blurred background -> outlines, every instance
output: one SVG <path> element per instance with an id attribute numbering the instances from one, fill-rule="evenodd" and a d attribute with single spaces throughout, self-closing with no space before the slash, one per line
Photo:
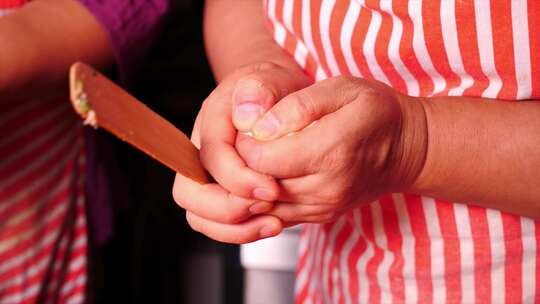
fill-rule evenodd
<path id="1" fill-rule="evenodd" d="M 94 249 L 95 262 L 92 268 L 91 284 L 95 294 L 94 303 L 217 303 L 242 303 L 243 273 L 239 262 L 237 246 L 220 244 L 192 231 L 186 223 L 184 211 L 174 203 L 171 192 L 175 173 L 160 164 L 121 142 L 109 137 L 116 147 L 118 161 L 126 173 L 130 202 L 125 207 L 115 210 L 115 234 L 105 247 Z M 177 0 L 166 21 L 164 29 L 133 84 L 129 87 L 129 91 L 184 132 L 189 135 L 198 110 L 202 102 L 215 86 L 204 52 L 201 29 L 203 1 Z"/>

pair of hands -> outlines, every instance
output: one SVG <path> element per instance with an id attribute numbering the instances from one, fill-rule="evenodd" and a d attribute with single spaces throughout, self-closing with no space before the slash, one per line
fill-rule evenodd
<path id="1" fill-rule="evenodd" d="M 420 171 L 419 165 L 423 156 L 408 152 L 407 140 L 415 133 L 407 119 L 407 113 L 418 113 L 404 97 L 383 84 L 347 77 L 336 77 L 314 84 L 299 70 L 287 69 L 271 63 L 264 63 L 241 68 L 223 81 L 204 102 L 195 124 L 192 140 L 200 149 L 201 162 L 218 183 L 201 185 L 180 175 L 176 176 L 173 192 L 174 200 L 187 211 L 186 218 L 193 229 L 219 241 L 233 243 L 245 243 L 279 234 L 284 227 L 302 223 L 321 223 L 331 221 L 361 203 L 373 201 L 383 194 L 403 190 L 412 184 Z"/>

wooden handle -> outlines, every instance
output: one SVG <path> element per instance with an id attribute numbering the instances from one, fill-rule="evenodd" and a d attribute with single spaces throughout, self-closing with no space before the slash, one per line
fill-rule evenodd
<path id="1" fill-rule="evenodd" d="M 199 151 L 191 142 L 188 137 L 169 122 L 154 112 L 145 105 L 130 95 L 121 88 L 89 66 L 82 63 L 76 63 L 70 69 L 70 97 L 76 112 L 84 119 L 86 124 L 90 124 L 105 129 L 122 140 L 127 142 L 170 168 L 176 172 L 200 183 L 209 183 L 209 176 L 202 166 L 199 157 Z"/>

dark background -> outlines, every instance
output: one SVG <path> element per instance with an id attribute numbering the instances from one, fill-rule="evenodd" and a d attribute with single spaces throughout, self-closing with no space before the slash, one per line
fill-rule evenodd
<path id="1" fill-rule="evenodd" d="M 110 137 L 115 146 L 120 164 L 126 174 L 131 197 L 128 207 L 116 210 L 115 236 L 105 247 L 94 249 L 91 281 L 94 302 L 99 303 L 242 303 L 242 273 L 238 258 L 238 247 L 214 242 L 192 231 L 186 223 L 184 211 L 174 203 L 171 192 L 175 173 L 132 148 Z M 129 90 L 138 98 L 189 135 L 198 110 L 202 102 L 215 86 L 204 52 L 201 29 L 203 1 L 178 0 L 174 2 L 173 9 L 167 18 L 160 36 Z"/>

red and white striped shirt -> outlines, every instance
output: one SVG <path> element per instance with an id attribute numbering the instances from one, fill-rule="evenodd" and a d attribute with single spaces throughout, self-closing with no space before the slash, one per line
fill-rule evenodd
<path id="1" fill-rule="evenodd" d="M 285 49 L 307 73 L 317 80 L 339 75 L 350 75 L 381 81 L 401 92 L 413 96 L 475 96 L 509 100 L 540 99 L 540 1 L 531 0 L 264 0 L 269 26 L 277 43 Z M 353 210 L 333 223 L 321 225 L 307 225 L 302 235 L 296 291 L 298 303 L 529 303 L 540 302 L 540 267 L 539 260 L 540 222 L 494 210 L 407 194 L 394 194 Z"/>
<path id="2" fill-rule="evenodd" d="M 84 186 L 85 157 L 81 127 L 66 98 L 60 98 L 56 100 L 29 100 L 25 102 L 12 102 L 0 101 L 0 303 L 83 303 L 85 299 L 87 260 L 87 230 L 85 213 Z M 28 1 L 21 0 L 0 0 L 0 16 L 6 15 Z"/>

